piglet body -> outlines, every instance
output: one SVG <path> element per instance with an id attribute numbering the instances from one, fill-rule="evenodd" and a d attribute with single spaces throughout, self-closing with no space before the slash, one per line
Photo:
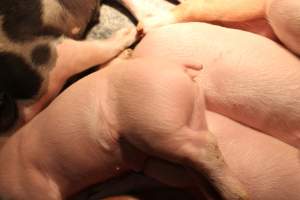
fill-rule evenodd
<path id="1" fill-rule="evenodd" d="M 123 0 L 140 22 L 140 26 L 139 27 L 142 31 L 147 32 L 155 28 L 166 25 L 175 23 L 192 22 L 202 22 L 213 23 L 228 27 L 240 29 L 260 34 L 272 39 L 277 40 L 276 36 L 280 39 L 287 48 L 296 54 L 300 55 L 300 23 L 299 19 L 300 7 L 299 1 L 291 0 L 238 0 L 234 1 L 228 0 L 215 0 L 211 1 L 201 0 L 181 0 L 179 5 L 175 6 L 169 5 L 171 9 L 147 9 L 146 4 L 150 0 L 143 0 L 143 3 L 132 0 Z M 154 5 L 159 8 L 165 1 L 161 0 L 161 2 Z"/>
<path id="2" fill-rule="evenodd" d="M 187 60 L 193 59 L 197 60 L 203 64 L 203 69 L 200 73 L 198 81 L 205 91 L 205 95 L 208 109 L 220 113 L 254 128 L 261 130 L 296 146 L 299 146 L 300 116 L 300 95 L 299 91 L 300 79 L 300 62 L 298 58 L 276 43 L 261 36 L 246 32 L 202 23 L 189 23 L 183 24 L 171 25 L 149 33 L 136 50 L 134 55 L 139 56 L 153 56 L 160 57 L 164 59 Z"/>
<path id="3" fill-rule="evenodd" d="M 53 100 L 62 89 L 65 83 L 69 78 L 94 66 L 106 63 L 135 41 L 135 29 L 125 29 L 121 30 L 109 39 L 104 40 L 82 41 L 76 39 L 83 39 L 84 34 L 89 26 L 98 20 L 99 6 L 99 0 L 76 0 L 71 2 L 66 0 L 38 0 L 31 2 L 30 6 L 27 5 L 28 1 L 20 1 L 16 0 L 8 1 L 5 0 L 0 3 L 0 133 L 7 132 L 12 132 L 24 123 L 30 120 Z"/>
<path id="4" fill-rule="evenodd" d="M 191 176 L 201 183 L 199 173 L 203 175 L 214 190 L 213 194 L 220 198 L 233 200 L 248 199 L 248 195 L 245 189 L 226 164 L 218 148 L 216 139 L 212 133 L 208 131 L 204 114 L 205 109 L 202 91 L 193 79 L 200 69 L 197 63 L 176 62 L 157 60 L 146 58 L 136 58 L 126 60 L 116 59 L 105 68 L 80 81 L 53 101 L 53 103 L 12 137 L 1 150 L 0 158 L 5 164 L 0 167 L 0 192 L 4 197 L 16 199 L 63 199 L 90 185 L 104 181 L 121 173 L 130 170 L 144 171 L 148 175 L 168 183 L 172 182 L 159 171 L 153 169 L 163 163 L 160 159 L 182 165 L 187 169 L 183 172 L 191 171 Z M 193 182 L 189 182 L 188 186 L 193 186 Z M 20 161 L 23 165 L 16 165 Z M 14 188 L 23 188 L 18 191 Z"/>

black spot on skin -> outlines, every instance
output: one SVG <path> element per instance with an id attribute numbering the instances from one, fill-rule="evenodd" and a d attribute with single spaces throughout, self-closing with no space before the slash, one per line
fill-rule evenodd
<path id="1" fill-rule="evenodd" d="M 2 91 L 1 93 L 0 91 L 0 134 L 10 129 L 16 122 L 18 118 L 18 113 L 17 106 L 15 102 L 9 95 Z"/>
<path id="2" fill-rule="evenodd" d="M 38 66 L 45 64 L 47 64 L 49 62 L 51 55 L 51 50 L 49 46 L 50 45 L 44 44 L 43 45 L 39 45 L 34 48 L 31 53 L 31 57 L 33 64 L 37 65 Z"/>
<path id="3" fill-rule="evenodd" d="M 15 99 L 29 99 L 35 96 L 38 92 L 41 86 L 42 80 L 41 76 L 28 65 L 23 58 L 12 53 L 2 52 L 0 55 L 0 91 L 3 91 Z"/>
<path id="4" fill-rule="evenodd" d="M 0 0 L 0 13 L 3 17 L 3 23 L 2 30 L 6 33 L 7 37 L 13 41 L 18 42 L 23 42 L 32 40 L 36 37 L 44 35 L 47 36 L 52 36 L 56 37 L 61 35 L 62 33 L 58 30 L 52 27 L 43 25 L 41 15 L 42 17 L 42 9 L 41 0 Z"/>

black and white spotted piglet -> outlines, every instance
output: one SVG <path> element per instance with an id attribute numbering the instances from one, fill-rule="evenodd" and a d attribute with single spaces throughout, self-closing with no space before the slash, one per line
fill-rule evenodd
<path id="1" fill-rule="evenodd" d="M 98 0 L 1 0 L 0 3 L 0 132 L 6 131 L 10 128 L 18 121 L 28 121 L 42 109 L 58 94 L 65 82 L 69 77 L 97 64 L 105 63 L 122 51 L 125 48 L 133 43 L 135 39 L 135 30 L 123 29 L 118 32 L 112 37 L 106 40 L 98 41 L 78 41 L 74 40 L 82 37 L 89 23 L 97 18 L 99 2 Z"/>

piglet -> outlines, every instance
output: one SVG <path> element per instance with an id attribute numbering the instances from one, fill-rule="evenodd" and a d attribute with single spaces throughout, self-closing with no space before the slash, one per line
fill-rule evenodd
<path id="1" fill-rule="evenodd" d="M 145 8 L 147 0 L 142 1 L 128 0 L 123 0 L 126 1 L 129 9 L 133 12 L 140 22 L 140 28 L 145 32 L 160 26 L 174 23 L 199 21 L 219 24 L 230 27 L 242 29 L 263 35 L 275 40 L 273 32 L 274 31 L 276 35 L 287 48 L 296 54 L 300 56 L 300 6 L 300 2 L 296 0 L 238 0 L 234 1 L 228 0 L 214 0 L 210 1 L 204 0 L 180 0 L 180 4 L 168 10 L 168 9 L 158 12 L 154 9 L 150 10 Z"/>
<path id="2" fill-rule="evenodd" d="M 98 19 L 99 0 L 57 0 L 47 1 L 37 0 L 31 1 L 5 0 L 0 2 L 0 132 L 4 132 L 11 128 L 19 120 L 19 124 L 30 120 L 48 104 L 60 91 L 68 78 L 93 66 L 107 62 L 114 57 L 124 49 L 133 43 L 135 39 L 135 30 L 126 29 L 120 31 L 114 36 L 109 39 L 102 41 L 81 41 L 73 40 L 82 38 L 89 24 Z"/>
<path id="3" fill-rule="evenodd" d="M 149 58 L 116 59 L 105 68 L 79 81 L 60 95 L 42 112 L 13 135 L 0 151 L 0 160 L 3 164 L 0 168 L 0 194 L 5 197 L 15 199 L 49 199 L 57 200 L 64 199 L 86 187 L 99 182 L 103 182 L 115 176 L 130 170 L 142 171 L 147 175 L 166 183 L 175 184 L 164 172 L 157 169 L 167 161 L 171 162 L 176 166 L 182 166 L 184 170 L 184 175 L 194 181 L 188 182 L 189 186 L 197 184 L 200 191 L 204 188 L 203 182 L 207 183 L 208 193 L 218 199 L 239 200 L 248 200 L 248 195 L 243 185 L 235 176 L 225 162 L 217 144 L 215 136 L 208 130 L 204 112 L 205 107 L 203 92 L 194 79 L 199 72 L 201 64 L 187 61 L 183 62 L 168 61 Z M 186 184 L 180 178 L 179 184 Z"/>
<path id="4" fill-rule="evenodd" d="M 300 63 L 299 58 L 275 42 L 259 35 L 243 31 L 202 23 L 188 23 L 176 24 L 163 27 L 149 33 L 137 47 L 133 55 L 136 56 L 161 57 L 161 59 L 192 60 L 201 60 L 203 67 L 197 79 L 204 90 L 207 107 L 209 110 L 222 114 L 246 125 L 252 127 L 279 139 L 300 149 Z"/>

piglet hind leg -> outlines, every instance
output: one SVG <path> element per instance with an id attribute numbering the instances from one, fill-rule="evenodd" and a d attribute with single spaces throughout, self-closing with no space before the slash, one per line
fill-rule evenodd
<path id="1" fill-rule="evenodd" d="M 268 4 L 267 11 L 267 17 L 271 25 L 279 39 L 285 44 L 285 46 L 295 53 L 295 54 L 300 55 L 300 1 L 294 0 L 270 0 Z"/>
<path id="2" fill-rule="evenodd" d="M 207 182 L 209 186 L 204 189 L 208 189 L 207 196 L 211 196 L 216 199 L 237 200 L 244 200 L 249 199 L 247 193 L 242 184 L 234 175 L 226 164 L 218 147 L 217 141 L 212 133 L 208 131 L 204 113 L 205 107 L 203 91 L 193 80 L 195 76 L 197 69 L 201 68 L 201 65 L 175 65 L 165 62 L 156 63 L 160 58 L 153 59 L 138 62 L 134 59 L 128 69 L 119 78 L 114 76 L 115 80 L 111 80 L 117 95 L 117 102 L 123 102 L 117 105 L 117 114 L 121 129 L 122 137 L 142 151 L 149 152 L 153 155 L 180 165 L 187 169 L 187 170 L 199 185 L 199 190 L 203 191 L 203 182 Z M 156 170 L 149 170 L 151 163 L 147 162 L 140 168 L 147 174 Z M 151 173 L 150 176 L 160 180 L 160 175 Z M 148 143 L 153 140 L 158 141 L 154 143 Z"/>
<path id="3" fill-rule="evenodd" d="M 139 1 L 139 5 L 133 0 L 127 0 L 129 7 L 133 13 L 137 13 L 136 17 L 138 18 L 139 22 L 138 28 L 139 32 L 146 33 L 155 28 L 170 24 L 185 22 L 199 21 L 206 22 L 237 22 L 258 19 L 264 17 L 265 11 L 265 0 L 238 0 L 234 1 L 228 0 L 215 0 L 211 1 L 201 0 L 181 0 L 179 5 L 176 6 L 171 4 L 170 3 L 168 9 L 164 9 L 157 12 L 155 8 L 155 14 L 141 15 L 140 13 L 148 12 L 154 9 L 145 9 L 146 4 L 144 2 L 146 1 Z"/>
<path id="4" fill-rule="evenodd" d="M 205 102 L 202 88 L 198 88 L 196 92 L 193 111 L 188 125 L 179 130 L 179 135 L 198 135 L 197 139 L 194 139 L 190 146 L 183 147 L 183 151 L 185 154 L 181 157 L 185 158 L 179 163 L 184 166 L 190 174 L 198 188 L 207 199 L 234 200 L 248 200 L 250 199 L 245 188 L 241 182 L 240 182 L 227 165 L 219 148 L 217 140 L 213 133 L 208 130 L 203 110 Z"/>
<path id="5" fill-rule="evenodd" d="M 244 186 L 237 178 L 231 170 L 226 163 L 220 150 L 217 142 L 215 137 L 212 132 L 206 131 L 194 131 L 193 129 L 194 134 L 201 134 L 201 138 L 199 135 L 199 140 L 197 141 L 200 145 L 194 147 L 186 150 L 187 155 L 191 155 L 185 161 L 185 167 L 190 173 L 194 181 L 198 187 L 208 199 L 233 200 L 249 200 L 250 198 Z"/>

